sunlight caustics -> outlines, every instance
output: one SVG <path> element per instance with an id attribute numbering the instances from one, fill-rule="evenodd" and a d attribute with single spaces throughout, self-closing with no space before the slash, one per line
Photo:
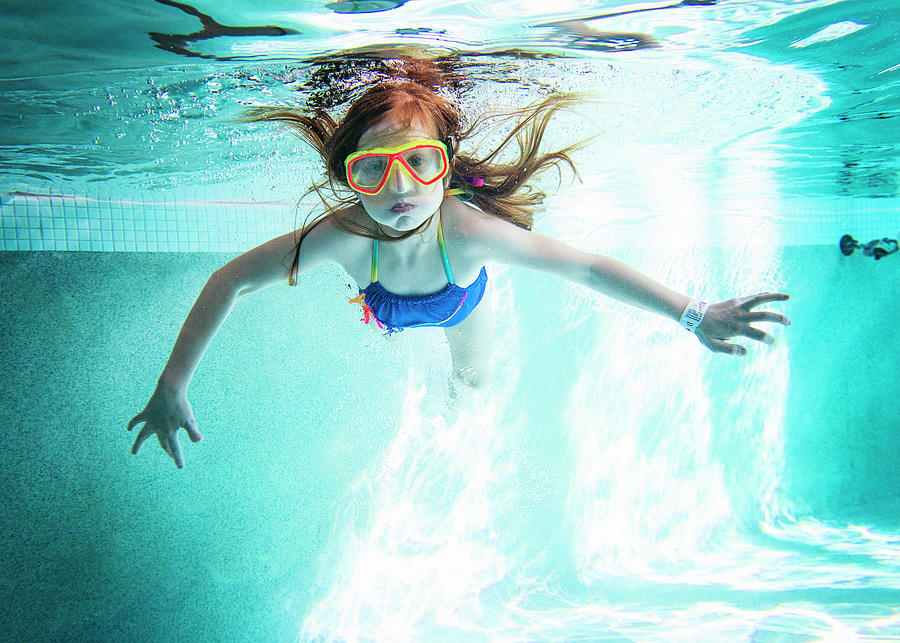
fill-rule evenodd
<path id="1" fill-rule="evenodd" d="M 768 504 L 774 502 L 781 448 L 782 415 L 788 374 L 784 349 L 766 355 L 751 355 L 740 376 L 749 380 L 745 392 L 725 393 L 738 409 L 730 412 L 713 402 L 723 391 L 712 392 L 704 373 L 710 369 L 709 356 L 697 351 L 694 337 L 674 337 L 664 320 L 648 319 L 645 313 L 614 305 L 612 310 L 597 309 L 596 348 L 584 362 L 569 404 L 571 449 L 576 462 L 568 503 L 582 578 L 586 581 L 625 573 L 645 578 L 677 580 L 684 574 L 698 580 L 707 564 L 725 574 L 718 582 L 729 583 L 733 560 L 726 563 L 716 552 L 741 523 L 761 518 Z M 705 275 L 682 290 L 703 292 L 720 288 L 707 264 L 669 255 L 651 270 L 677 282 L 676 274 L 690 270 Z M 764 274 L 771 269 L 772 257 L 756 256 Z M 617 359 L 618 346 L 629 345 L 629 359 Z M 723 457 L 722 444 L 738 446 Z M 742 475 L 739 484 L 734 478 L 736 468 Z"/>
<path id="2" fill-rule="evenodd" d="M 801 48 L 809 46 L 813 44 L 837 39 L 849 35 L 867 27 L 869 25 L 861 24 L 851 21 L 842 21 L 828 26 L 806 38 L 794 42 L 789 46 L 797 48 Z"/>
<path id="3" fill-rule="evenodd" d="M 504 580 L 512 565 L 503 549 L 506 508 L 513 505 L 510 494 L 516 490 L 506 480 L 515 473 L 500 458 L 515 427 L 500 430 L 500 417 L 516 380 L 507 361 L 489 397 L 467 398 L 459 411 L 429 412 L 420 370 L 410 369 L 400 426 L 380 460 L 370 470 L 362 471 L 340 507 L 324 571 L 330 587 L 305 619 L 300 640 L 338 637 L 347 640 L 421 640 L 427 631 L 447 627 L 478 628 L 481 591 Z M 496 290 L 493 298 L 506 329 L 506 340 L 515 345 L 515 324 Z M 428 385 L 438 389 L 446 384 L 439 377 Z"/>

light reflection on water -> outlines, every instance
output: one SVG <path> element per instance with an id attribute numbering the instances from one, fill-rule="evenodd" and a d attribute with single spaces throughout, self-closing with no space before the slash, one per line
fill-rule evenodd
<path id="1" fill-rule="evenodd" d="M 168 188 L 210 184 L 209 164 L 225 167 L 224 182 L 243 193 L 242 176 L 270 171 L 303 154 L 299 146 L 277 149 L 274 156 L 260 151 L 271 139 L 252 135 L 229 121 L 246 105 L 291 102 L 347 84 L 348 77 L 333 73 L 317 78 L 309 76 L 339 56 L 348 64 L 373 66 L 377 57 L 407 54 L 437 59 L 477 84 L 519 85 L 542 91 L 577 84 L 611 103 L 637 107 L 624 128 L 608 106 L 601 121 L 626 135 L 647 115 L 655 119 L 656 144 L 684 145 L 724 127 L 749 124 L 775 109 L 777 118 L 756 122 L 758 128 L 785 128 L 787 113 L 803 120 L 786 137 L 768 144 L 778 146 L 787 188 L 795 195 L 898 196 L 897 141 L 889 126 L 899 111 L 894 86 L 897 64 L 889 57 L 897 19 L 889 4 L 875 0 L 839 4 L 828 0 L 745 2 L 664 2 L 648 6 L 620 2 L 559 4 L 442 2 L 403 2 L 390 11 L 336 13 L 330 5 L 268 4 L 265 12 L 233 3 L 223 17 L 225 2 L 203 16 L 173 2 L 158 2 L 157 12 L 139 19 L 113 5 L 98 7 L 91 27 L 131 39 L 136 46 L 126 51 L 92 48 L 91 32 L 72 34 L 72 49 L 85 37 L 80 63 L 60 66 L 61 57 L 40 23 L 17 22 L 7 42 L 12 51 L 30 52 L 0 67 L 2 131 L 0 163 L 5 169 L 3 190 L 62 181 L 114 182 L 116 187 Z M 612 100 L 604 92 L 614 73 L 628 73 L 628 91 Z M 164 33 L 174 16 L 195 25 L 197 31 L 179 34 Z M 759 101 L 757 110 L 731 110 L 739 95 Z M 657 109 L 647 113 L 641 101 L 652 96 Z M 700 104 L 703 118 L 683 112 Z M 806 97 L 812 103 L 796 108 L 792 101 Z M 679 73 L 690 85 L 671 85 Z M 53 19 L 65 24 L 64 12 Z"/>

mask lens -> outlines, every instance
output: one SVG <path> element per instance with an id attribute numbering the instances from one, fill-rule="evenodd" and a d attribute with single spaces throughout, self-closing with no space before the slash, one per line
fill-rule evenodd
<path id="1" fill-rule="evenodd" d="M 421 182 L 426 183 L 430 183 L 442 176 L 446 169 L 441 151 L 435 147 L 422 145 L 403 152 L 402 156 L 406 166 L 412 171 Z"/>
<path id="2" fill-rule="evenodd" d="M 378 186 L 384 176 L 388 166 L 389 156 L 385 154 L 375 154 L 362 157 L 355 160 L 349 165 L 349 172 L 354 183 L 363 188 L 373 188 Z"/>

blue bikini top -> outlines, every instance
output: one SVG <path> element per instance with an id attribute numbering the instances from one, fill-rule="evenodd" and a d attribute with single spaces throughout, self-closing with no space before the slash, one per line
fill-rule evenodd
<path id="1" fill-rule="evenodd" d="M 368 324 L 372 318 L 380 328 L 385 328 L 390 335 L 405 328 L 432 326 L 437 327 L 452 327 L 465 320 L 483 298 L 487 282 L 487 273 L 483 266 L 475 281 L 466 288 L 455 285 L 446 251 L 440 218 L 438 228 L 438 242 L 448 283 L 443 289 L 429 295 L 400 295 L 389 292 L 378 281 L 378 255 L 379 243 L 377 239 L 373 239 L 371 282 L 365 289 L 361 289 L 359 297 L 349 300 L 353 303 L 361 303 L 363 307 L 363 321 Z"/>

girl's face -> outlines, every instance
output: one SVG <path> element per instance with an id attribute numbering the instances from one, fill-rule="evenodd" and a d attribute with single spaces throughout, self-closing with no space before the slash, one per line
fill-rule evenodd
<path id="1" fill-rule="evenodd" d="M 413 179 L 398 163 L 394 163 L 386 183 L 379 193 L 372 195 L 357 193 L 364 208 L 370 217 L 389 232 L 393 231 L 401 233 L 417 228 L 438 210 L 444 198 L 444 179 L 426 186 Z M 389 114 L 364 131 L 359 140 L 357 150 L 396 146 L 415 140 L 436 138 L 435 130 L 416 119 L 407 127 Z"/>

